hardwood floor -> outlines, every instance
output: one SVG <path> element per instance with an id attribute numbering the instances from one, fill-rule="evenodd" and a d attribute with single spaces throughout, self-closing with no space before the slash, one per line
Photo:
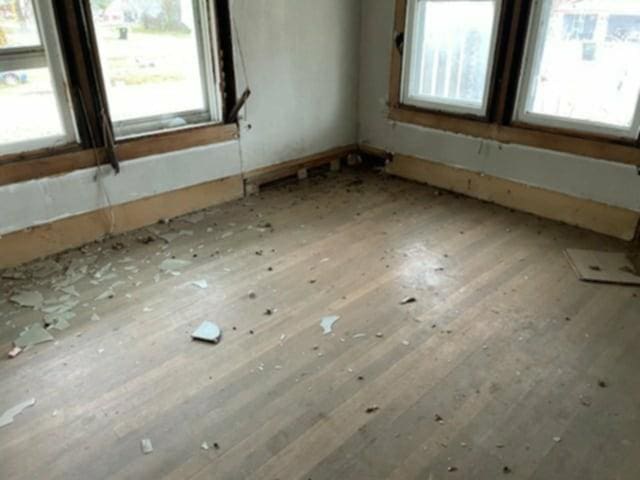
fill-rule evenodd
<path id="1" fill-rule="evenodd" d="M 62 270 L 44 278 L 0 280 L 0 346 L 6 351 L 23 326 L 42 321 L 42 312 L 12 304 L 8 299 L 16 291 L 39 290 L 48 305 L 71 300 L 53 288 L 71 262 L 88 265 L 87 275 L 74 285 L 79 296 L 70 329 L 53 333 L 56 341 L 33 346 L 14 359 L 0 359 L 0 412 L 33 397 L 37 402 L 0 430 L 0 479 L 254 479 L 258 480 L 415 479 L 640 479 L 640 288 L 580 283 L 562 254 L 565 248 L 625 249 L 621 242 L 481 202 L 436 191 L 428 187 L 363 171 L 350 171 L 261 190 L 261 195 L 206 211 L 203 219 L 189 217 L 87 246 L 55 257 Z M 217 322 L 225 332 L 219 345 L 193 342 L 189 335 L 204 319 Z M 178 275 L 159 271 L 159 263 L 171 256 L 193 262 Z M 183 233 L 169 243 L 159 239 L 147 244 L 139 240 L 169 231 Z M 331 334 L 322 335 L 321 317 L 340 314 Z M 155 451 L 144 456 L 139 441 L 150 438 Z M 113 299 L 95 300 L 112 286 Z M 209 283 L 205 290 L 190 283 L 201 279 Z M 405 297 L 416 297 L 416 303 L 400 304 Z"/>

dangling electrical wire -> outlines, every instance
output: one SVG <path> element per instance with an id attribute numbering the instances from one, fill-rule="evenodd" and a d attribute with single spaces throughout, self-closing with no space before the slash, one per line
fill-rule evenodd
<path id="1" fill-rule="evenodd" d="M 244 120 L 248 122 L 249 115 L 248 110 L 247 100 L 251 92 L 251 85 L 249 80 L 248 73 L 240 36 L 235 19 L 235 14 L 233 10 L 230 13 L 231 21 L 233 28 L 232 40 L 235 39 L 235 42 L 240 59 L 243 78 L 245 86 L 245 91 L 233 112 L 236 117 L 233 121 L 236 121 L 240 110 L 244 107 Z M 242 138 L 238 138 L 238 148 L 240 164 L 240 172 L 243 184 L 243 188 L 245 188 L 245 174 L 244 159 L 242 147 Z M 237 5 L 237 3 L 233 3 L 233 5 Z"/>

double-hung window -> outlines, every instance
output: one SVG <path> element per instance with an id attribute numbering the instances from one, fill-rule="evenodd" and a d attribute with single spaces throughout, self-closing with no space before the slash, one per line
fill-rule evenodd
<path id="1" fill-rule="evenodd" d="M 110 2 L 91 0 L 90 2 L 109 111 L 116 137 L 120 138 L 194 125 L 221 121 L 221 105 L 218 64 L 215 58 L 216 46 L 215 14 L 211 2 L 203 0 L 114 0 Z"/>
<path id="2" fill-rule="evenodd" d="M 0 153 L 8 154 L 51 147 L 73 143 L 77 138 L 67 92 L 65 74 L 50 1 L 14 0 L 0 1 Z"/>
<path id="3" fill-rule="evenodd" d="M 640 0 L 397 0 L 389 100 L 390 119 L 507 143 L 517 143 L 625 163 L 640 165 Z"/>
<path id="4" fill-rule="evenodd" d="M 501 6 L 501 0 L 408 0 L 404 61 L 401 97 L 404 104 L 449 112 L 485 116 L 487 111 L 496 46 L 496 42 Z"/>
<path id="5" fill-rule="evenodd" d="M 538 0 L 534 4 L 520 85 L 516 119 L 527 123 L 627 138 L 637 138 L 640 130 L 640 0 L 593 0 L 582 2 L 571 0 Z"/>

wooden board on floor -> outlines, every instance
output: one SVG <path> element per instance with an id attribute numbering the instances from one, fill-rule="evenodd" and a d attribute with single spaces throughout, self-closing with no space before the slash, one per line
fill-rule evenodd
<path id="1" fill-rule="evenodd" d="M 344 158 L 351 153 L 355 153 L 358 150 L 356 145 L 348 145 L 334 148 L 316 154 L 252 170 L 244 174 L 245 183 L 260 186 L 286 177 L 296 175 L 300 169 L 308 169 L 328 164 L 338 159 Z"/>
<path id="2" fill-rule="evenodd" d="M 579 278 L 584 281 L 625 285 L 640 285 L 640 276 L 637 275 L 634 265 L 626 253 L 614 252 L 606 252 L 591 250 L 569 249 L 566 252 L 568 260 Z"/>

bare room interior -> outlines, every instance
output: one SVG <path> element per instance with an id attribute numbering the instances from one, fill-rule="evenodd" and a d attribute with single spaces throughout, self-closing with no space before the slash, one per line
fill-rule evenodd
<path id="1" fill-rule="evenodd" d="M 259 480 L 498 480 L 638 480 L 640 474 L 640 0 L 0 0 L 0 480 L 186 479 Z"/>

